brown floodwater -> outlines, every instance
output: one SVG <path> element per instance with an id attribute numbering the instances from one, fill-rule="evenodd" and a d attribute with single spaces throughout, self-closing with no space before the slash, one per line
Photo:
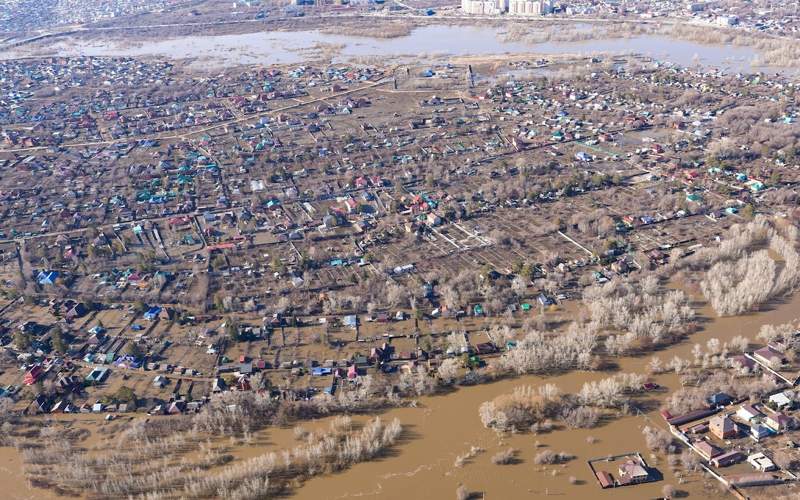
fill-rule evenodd
<path id="1" fill-rule="evenodd" d="M 2 485 L 2 493 L 0 497 L 11 500 L 28 500 L 48 498 L 56 498 L 55 494 L 44 490 L 31 488 L 24 476 L 22 458 L 15 448 L 0 447 L 0 485 Z"/>
<path id="2" fill-rule="evenodd" d="M 708 490 L 699 476 L 687 476 L 682 481 L 672 473 L 663 456 L 653 456 L 647 448 L 640 430 L 646 425 L 665 427 L 654 403 L 649 413 L 611 420 L 594 429 L 559 429 L 541 435 L 523 434 L 502 437 L 482 426 L 478 414 L 480 404 L 523 385 L 539 386 L 551 382 L 565 392 L 577 392 L 585 382 L 610 376 L 611 372 L 588 372 L 578 371 L 550 377 L 526 376 L 478 386 L 459 388 L 448 394 L 421 398 L 417 407 L 394 409 L 380 414 L 383 419 L 399 418 L 406 431 L 402 440 L 388 455 L 367 463 L 358 464 L 343 472 L 316 477 L 294 490 L 294 499 L 389 498 L 452 498 L 457 487 L 462 484 L 470 491 L 482 494 L 484 498 L 593 498 L 638 499 L 659 497 L 664 485 L 671 484 L 696 499 L 719 494 L 714 490 Z M 652 354 L 667 361 L 676 355 L 689 359 L 693 345 L 715 337 L 723 341 L 740 334 L 754 340 L 761 325 L 782 323 L 797 319 L 800 314 L 799 294 L 762 312 L 737 317 L 717 318 L 707 306 L 700 310 L 702 329 L 680 344 L 644 356 L 619 359 L 619 372 L 644 372 Z M 651 466 L 655 466 L 665 476 L 660 482 L 602 491 L 592 476 L 586 460 L 635 451 L 641 452 Z M 0 448 L 0 483 L 4 488 L 3 499 L 54 498 L 52 493 L 30 488 L 25 479 L 20 455 L 11 448 Z M 266 430 L 256 434 L 250 445 L 234 445 L 232 454 L 239 460 L 272 450 L 286 449 L 296 445 L 292 428 Z M 574 459 L 563 465 L 534 465 L 534 455 L 546 449 L 575 455 Z M 493 465 L 491 455 L 510 447 L 519 450 L 517 463 L 510 465 Z M 454 465 L 457 456 L 468 452 L 475 445 L 485 450 L 459 468 Z M 678 387 L 678 377 L 672 373 L 655 376 L 654 380 L 671 390 Z M 302 423 L 310 431 L 327 426 L 328 419 Z M 662 400 L 669 393 L 659 393 L 651 399 Z M 372 417 L 358 416 L 353 420 L 362 421 Z"/>
<path id="3" fill-rule="evenodd" d="M 419 407 L 398 409 L 384 413 L 382 418 L 399 418 L 408 431 L 406 440 L 394 449 L 391 455 L 369 463 L 359 464 L 343 472 L 310 479 L 294 493 L 296 499 L 385 498 L 452 498 L 460 483 L 470 491 L 483 493 L 485 498 L 542 498 L 546 497 L 638 499 L 659 497 L 664 485 L 670 484 L 697 498 L 718 494 L 704 488 L 703 481 L 696 476 L 687 479 L 683 484 L 674 476 L 663 457 L 654 457 L 647 448 L 641 430 L 646 425 L 665 426 L 656 406 L 647 414 L 617 419 L 593 429 L 562 429 L 539 435 L 521 434 L 503 438 L 483 427 L 478 416 L 479 405 L 521 385 L 539 386 L 545 383 L 555 383 L 563 392 L 576 392 L 587 381 L 608 377 L 609 373 L 573 372 L 553 377 L 527 376 L 480 386 L 461 388 L 447 395 L 421 398 Z M 653 354 L 666 361 L 677 355 L 690 359 L 692 346 L 716 337 L 723 341 L 740 334 L 754 340 L 761 325 L 789 322 L 800 316 L 800 294 L 796 294 L 788 300 L 762 312 L 736 317 L 719 318 L 706 306 L 699 311 L 704 320 L 703 329 L 684 342 Z M 590 459 L 640 450 L 650 465 L 657 467 L 664 477 L 663 481 L 643 485 L 604 490 L 599 488 L 586 462 Z M 577 457 L 565 465 L 535 466 L 533 457 L 546 447 L 556 452 L 564 451 Z M 620 372 L 645 372 L 651 355 L 618 360 Z M 490 460 L 492 455 L 509 447 L 519 449 L 519 463 L 512 465 L 493 465 Z M 486 449 L 463 468 L 454 467 L 456 457 L 467 452 L 472 445 Z M 676 374 L 664 374 L 653 378 L 660 384 L 673 390 L 679 385 Z M 290 430 L 271 430 L 274 442 L 287 443 Z M 590 436 L 597 440 L 592 445 L 586 441 Z M 579 484 L 570 484 L 570 477 L 576 478 Z M 663 393 L 656 397 L 662 399 L 669 394 Z"/>

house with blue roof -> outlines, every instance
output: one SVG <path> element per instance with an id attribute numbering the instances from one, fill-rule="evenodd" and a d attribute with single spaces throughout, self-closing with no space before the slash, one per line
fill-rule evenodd
<path id="1" fill-rule="evenodd" d="M 99 383 L 106 379 L 109 374 L 110 370 L 106 367 L 95 367 L 85 378 L 86 381 L 92 383 Z"/>
<path id="2" fill-rule="evenodd" d="M 50 271 L 44 270 L 39 272 L 36 279 L 39 284 L 44 286 L 49 285 L 54 285 L 59 275 L 59 273 L 55 271 Z"/>
<path id="3" fill-rule="evenodd" d="M 358 317 L 355 315 L 347 315 L 343 317 L 342 322 L 344 326 L 352 328 L 356 328 L 358 324 Z"/>
<path id="4" fill-rule="evenodd" d="M 152 306 L 145 312 L 143 316 L 145 320 L 152 321 L 158 318 L 159 315 L 162 309 L 161 307 L 157 306 Z"/>

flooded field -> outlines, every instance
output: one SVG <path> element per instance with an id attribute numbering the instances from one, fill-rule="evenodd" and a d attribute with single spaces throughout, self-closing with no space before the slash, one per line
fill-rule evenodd
<path id="1" fill-rule="evenodd" d="M 592 40 L 576 42 L 560 42 L 530 43 L 506 40 L 502 29 L 490 27 L 433 25 L 416 28 L 409 36 L 386 39 L 378 39 L 345 35 L 326 34 L 319 31 L 262 32 L 219 36 L 185 36 L 173 39 L 149 41 L 132 44 L 118 39 L 61 41 L 51 45 L 35 54 L 70 56 L 80 55 L 103 56 L 155 56 L 179 59 L 202 59 L 203 65 L 246 64 L 291 64 L 304 62 L 319 49 L 336 52 L 335 61 L 344 61 L 354 57 L 369 56 L 388 56 L 400 60 L 421 57 L 516 54 L 577 55 L 636 53 L 685 66 L 700 64 L 729 71 L 755 71 L 761 69 L 750 65 L 758 51 L 751 48 L 738 46 L 710 45 L 651 35 L 628 38 Z M 0 56 L 6 58 L 30 55 L 29 49 L 21 48 Z"/>
<path id="2" fill-rule="evenodd" d="M 20 454 L 13 448 L 0 447 L 0 482 L 3 486 L 3 492 L 2 497 L 11 500 L 22 500 L 48 498 L 56 498 L 56 495 L 43 490 L 34 489 L 30 487 L 24 476 L 22 458 Z"/>
<path id="3" fill-rule="evenodd" d="M 344 472 L 312 479 L 296 491 L 295 498 L 450 498 L 460 484 L 489 498 L 543 498 L 549 496 L 568 498 L 615 498 L 630 499 L 653 498 L 659 496 L 664 485 L 670 484 L 696 498 L 721 494 L 714 489 L 709 491 L 699 476 L 685 477 L 682 482 L 673 475 L 664 458 L 650 454 L 641 431 L 645 425 L 667 428 L 658 412 L 658 403 L 680 384 L 674 372 L 657 376 L 653 379 L 669 391 L 652 395 L 651 410 L 646 414 L 613 420 L 593 429 L 560 429 L 539 435 L 523 434 L 502 438 L 482 426 L 478 416 L 478 405 L 523 385 L 539 386 L 545 383 L 556 384 L 563 392 L 577 392 L 585 382 L 607 377 L 605 372 L 573 372 L 562 375 L 546 377 L 527 376 L 480 386 L 461 388 L 449 394 L 420 399 L 418 407 L 393 410 L 381 415 L 384 419 L 399 418 L 407 431 L 406 439 L 391 455 L 370 463 L 359 464 Z M 707 306 L 699 311 L 706 321 L 703 329 L 684 342 L 653 354 L 666 361 L 676 355 L 690 359 L 693 345 L 714 338 L 727 340 L 737 335 L 743 335 L 753 339 L 763 324 L 777 324 L 796 319 L 800 310 L 800 293 L 764 312 L 735 317 L 717 318 Z M 601 490 L 594 479 L 586 462 L 590 459 L 637 451 L 641 452 L 651 466 L 657 467 L 665 479 L 647 485 Z M 265 450 L 277 450 L 293 446 L 292 428 L 264 431 L 261 441 L 268 444 L 241 451 L 241 457 L 253 456 Z M 575 455 L 574 459 L 563 465 L 534 465 L 534 456 L 545 449 Z M 645 373 L 650 354 L 640 357 L 619 360 L 619 372 Z M 518 462 L 511 465 L 493 465 L 490 460 L 492 455 L 510 447 L 519 449 Z M 474 446 L 486 449 L 461 468 L 454 465 L 455 458 Z M 325 420 L 302 424 L 309 429 L 315 429 L 328 424 Z"/>
<path id="4" fill-rule="evenodd" d="M 634 499 L 658 497 L 665 484 L 670 484 L 696 498 L 717 495 L 698 475 L 675 478 L 663 456 L 651 455 L 640 430 L 646 425 L 666 427 L 658 413 L 658 404 L 680 385 L 674 372 L 656 376 L 654 380 L 669 390 L 649 395 L 648 413 L 608 421 L 593 429 L 571 429 L 559 427 L 548 433 L 500 436 L 482 426 L 478 414 L 480 404 L 525 384 L 536 387 L 546 383 L 556 384 L 563 392 L 578 392 L 584 382 L 606 378 L 611 372 L 585 372 L 577 371 L 555 376 L 526 376 L 473 387 L 462 387 L 448 394 L 421 398 L 417 407 L 391 410 L 380 415 L 384 419 L 400 418 L 405 430 L 404 439 L 386 456 L 371 462 L 359 464 L 341 473 L 314 478 L 293 491 L 296 498 L 450 498 L 461 483 L 470 491 L 483 493 L 487 498 L 544 498 L 550 496 L 569 498 L 611 498 Z M 800 310 L 800 293 L 757 314 L 719 318 L 706 306 L 699 310 L 704 328 L 684 342 L 653 354 L 667 361 L 675 355 L 690 358 L 693 345 L 715 337 L 725 341 L 739 334 L 753 339 L 762 324 L 778 324 L 796 319 Z M 640 451 L 648 462 L 663 474 L 663 480 L 646 485 L 601 490 L 592 476 L 586 460 Z M 3 447 L 0 451 L 0 478 L 10 499 L 55 497 L 52 493 L 30 488 L 23 476 L 21 458 L 15 450 Z M 230 450 L 238 460 L 266 452 L 290 448 L 296 444 L 292 428 L 261 430 L 249 445 L 237 446 Z M 620 359 L 616 372 L 645 373 L 651 354 Z M 534 456 L 546 449 L 576 457 L 563 465 L 535 465 Z M 510 447 L 519 450 L 516 462 L 510 465 L 493 465 L 491 456 Z M 473 446 L 484 449 L 462 467 L 455 466 L 456 457 L 467 453 Z M 306 429 L 313 430 L 329 425 L 327 419 L 301 423 Z M 96 434 L 83 443 L 90 448 L 97 445 Z M 368 416 L 359 416 L 354 419 L 362 423 Z"/>

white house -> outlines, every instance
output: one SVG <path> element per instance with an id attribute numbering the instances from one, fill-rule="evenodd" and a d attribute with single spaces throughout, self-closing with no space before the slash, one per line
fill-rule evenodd
<path id="1" fill-rule="evenodd" d="M 766 472 L 776 470 L 776 467 L 773 461 L 763 453 L 760 452 L 749 456 L 748 455 L 747 462 L 757 470 L 762 472 Z"/>
<path id="2" fill-rule="evenodd" d="M 755 419 L 763 416 L 763 414 L 750 405 L 742 405 L 736 413 L 736 416 L 742 420 L 748 423 Z"/>
<path id="3" fill-rule="evenodd" d="M 793 403 L 792 399 L 789 398 L 785 392 L 781 392 L 771 395 L 769 398 L 769 402 L 774 404 L 778 409 L 783 409 L 791 407 Z"/>

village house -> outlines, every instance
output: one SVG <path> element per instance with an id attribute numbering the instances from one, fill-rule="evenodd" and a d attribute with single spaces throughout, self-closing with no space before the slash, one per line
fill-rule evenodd
<path id="1" fill-rule="evenodd" d="M 40 364 L 35 365 L 27 371 L 24 377 L 23 383 L 29 386 L 34 384 L 39 381 L 44 374 L 44 370 Z"/>
<path id="2" fill-rule="evenodd" d="M 763 453 L 759 452 L 751 455 L 747 457 L 747 461 L 752 467 L 761 472 L 767 472 L 772 471 L 777 469 L 777 468 L 773 461 Z"/>
<path id="3" fill-rule="evenodd" d="M 738 435 L 738 430 L 736 425 L 728 415 L 716 415 L 709 420 L 709 429 L 711 433 L 718 438 L 724 440 L 734 438 Z"/>
<path id="4" fill-rule="evenodd" d="M 711 464 L 716 468 L 725 467 L 741 462 L 745 460 L 745 456 L 742 452 L 735 450 L 721 454 L 717 456 L 711 460 Z"/>
<path id="5" fill-rule="evenodd" d="M 768 405 L 773 408 L 780 410 L 791 409 L 793 405 L 792 399 L 784 392 L 780 392 L 770 396 L 768 401 Z"/>
<path id="6" fill-rule="evenodd" d="M 756 364 L 753 360 L 746 356 L 743 355 L 739 355 L 731 358 L 731 364 L 732 366 L 741 370 L 746 370 L 747 372 L 751 372 L 756 368 Z"/>
<path id="7" fill-rule="evenodd" d="M 731 396 L 725 393 L 720 392 L 711 395 L 708 399 L 709 405 L 715 407 L 723 407 L 728 405 L 732 403 L 732 399 Z"/>
<path id="8" fill-rule="evenodd" d="M 751 405 L 747 404 L 743 404 L 736 413 L 736 416 L 748 424 L 752 421 L 763 417 L 763 414 Z"/>
<path id="9" fill-rule="evenodd" d="M 776 433 L 779 433 L 789 429 L 793 428 L 794 420 L 793 418 L 781 412 L 777 412 L 768 415 L 764 421 L 764 424 Z"/>
<path id="10" fill-rule="evenodd" d="M 629 459 L 619 466 L 618 473 L 619 471 L 619 482 L 624 485 L 632 484 L 636 484 L 648 481 L 650 477 L 649 473 L 645 467 L 640 462 L 633 459 Z"/>
<path id="11" fill-rule="evenodd" d="M 761 439 L 769 436 L 771 432 L 769 428 L 764 425 L 760 423 L 754 423 L 751 427 L 751 437 L 757 441 Z"/>
<path id="12" fill-rule="evenodd" d="M 707 460 L 710 460 L 722 454 L 723 450 L 706 441 L 701 441 L 694 444 L 695 448 L 700 455 Z"/>
<path id="13" fill-rule="evenodd" d="M 753 357 L 758 361 L 773 369 L 781 367 L 785 361 L 783 353 L 770 346 L 767 346 L 757 350 L 753 353 Z"/>

